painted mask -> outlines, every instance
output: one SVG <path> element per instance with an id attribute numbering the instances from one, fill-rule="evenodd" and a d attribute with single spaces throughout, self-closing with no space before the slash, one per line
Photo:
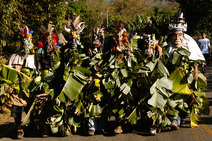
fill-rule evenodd
<path id="1" fill-rule="evenodd" d="M 23 45 L 24 51 L 26 54 L 30 53 L 30 50 L 33 49 L 34 44 L 33 46 L 32 41 L 32 35 L 33 31 L 30 31 L 28 27 L 27 26 L 23 28 L 19 28 L 20 31 L 23 38 Z"/>
<path id="2" fill-rule="evenodd" d="M 144 37 L 144 41 L 145 55 L 150 56 L 152 56 L 154 54 L 155 44 L 155 34 L 144 34 L 143 37 Z"/>
<path id="3" fill-rule="evenodd" d="M 184 34 L 182 30 L 175 30 L 177 31 L 173 31 L 172 36 L 172 44 L 175 45 L 173 46 L 177 48 L 182 47 L 183 43 L 183 40 Z"/>

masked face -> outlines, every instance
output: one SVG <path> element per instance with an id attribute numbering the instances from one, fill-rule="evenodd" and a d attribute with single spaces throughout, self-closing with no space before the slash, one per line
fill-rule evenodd
<path id="1" fill-rule="evenodd" d="M 174 31 L 172 35 L 172 44 L 177 48 L 182 47 L 183 43 L 183 39 L 184 35 L 183 31 Z"/>
<path id="2" fill-rule="evenodd" d="M 24 44 L 23 43 L 24 51 L 25 53 L 29 53 L 29 50 L 32 49 L 33 46 L 31 38 L 24 38 L 23 42 Z"/>

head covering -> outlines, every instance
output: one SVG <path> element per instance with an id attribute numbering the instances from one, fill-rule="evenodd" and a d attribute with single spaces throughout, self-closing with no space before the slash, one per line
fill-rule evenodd
<path id="1" fill-rule="evenodd" d="M 33 31 L 30 31 L 30 30 L 27 26 L 23 28 L 19 27 L 19 29 L 23 38 L 28 38 L 32 37 L 32 35 Z"/>
<path id="2" fill-rule="evenodd" d="M 171 30 L 180 31 L 178 30 L 185 32 L 187 31 L 187 23 L 185 22 L 185 18 L 183 17 L 183 13 L 180 11 L 178 11 L 175 16 L 170 19 L 169 26 L 169 30 Z"/>

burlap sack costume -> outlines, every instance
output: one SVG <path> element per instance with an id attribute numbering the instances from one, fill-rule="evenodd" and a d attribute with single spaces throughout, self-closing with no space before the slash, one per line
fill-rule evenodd
<path id="1" fill-rule="evenodd" d="M 23 92 L 18 93 L 20 94 L 14 94 L 12 93 L 10 97 L 11 104 L 14 105 L 21 107 L 26 107 L 27 105 L 28 102 L 29 104 L 29 100 Z"/>
<path id="2" fill-rule="evenodd" d="M 28 27 L 27 26 L 23 28 L 19 28 L 21 32 L 23 38 L 23 43 L 17 52 L 12 55 L 9 61 L 8 67 L 9 66 L 16 69 L 16 70 L 21 71 L 21 70 L 23 67 L 33 69 L 35 70 L 36 68 L 36 62 L 35 55 L 33 49 L 34 45 L 32 43 L 32 35 L 33 31 L 30 31 Z M 25 92 L 20 91 L 20 93 L 15 92 L 14 88 L 10 93 L 10 102 L 13 106 L 14 105 L 22 107 L 26 107 L 29 100 L 24 93 Z"/>

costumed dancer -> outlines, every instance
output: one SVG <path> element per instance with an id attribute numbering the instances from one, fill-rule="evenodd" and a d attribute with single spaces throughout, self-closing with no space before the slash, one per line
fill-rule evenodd
<path id="1" fill-rule="evenodd" d="M 38 55 L 38 69 L 41 71 L 42 81 L 46 81 L 48 83 L 50 80 L 51 79 L 45 80 L 45 79 L 44 75 L 49 73 L 49 76 L 52 76 L 51 68 L 54 67 L 54 63 L 53 59 L 55 55 L 58 55 L 58 52 L 61 46 L 58 45 L 58 41 L 60 40 L 57 34 L 54 34 L 53 31 L 55 27 L 55 26 L 51 20 L 49 24 L 48 25 L 48 30 L 43 32 L 43 36 L 41 41 L 38 41 L 38 48 L 39 46 Z M 42 137 L 48 137 L 49 130 L 48 130 L 49 128 L 47 124 L 44 124 L 42 133 Z M 64 42 L 65 44 L 65 40 L 63 40 Z M 47 94 L 46 96 L 48 96 Z"/>
<path id="2" fill-rule="evenodd" d="M 162 47 L 157 43 L 160 41 L 156 40 L 155 35 L 156 34 L 145 34 L 143 35 L 144 43 L 143 45 L 144 49 L 144 55 L 147 59 L 151 61 L 155 61 L 156 58 L 160 58 L 162 54 Z M 153 120 L 152 123 L 152 124 L 150 128 L 150 134 L 155 135 L 157 133 L 155 125 L 156 120 L 151 119 Z"/>
<path id="3" fill-rule="evenodd" d="M 89 55 L 91 56 L 93 56 L 97 53 L 101 53 L 104 46 L 105 37 L 104 34 L 104 29 L 106 28 L 101 28 L 101 29 L 97 27 L 96 31 L 93 27 L 93 38 L 92 47 L 89 48 Z M 94 116 L 96 117 L 89 118 L 88 129 L 88 135 L 92 135 L 91 136 L 98 132 L 99 133 L 104 133 L 105 129 L 105 126 L 107 119 L 105 116 L 100 115 L 98 116 Z M 90 76 L 89 79 L 89 84 L 93 83 L 94 84 L 91 91 L 94 91 L 98 89 L 100 90 L 100 86 L 99 81 L 100 81 L 97 77 L 96 79 L 95 73 L 98 72 L 98 67 L 94 67 L 93 76 Z M 97 103 L 101 102 L 97 100 L 96 103 Z"/>
<path id="4" fill-rule="evenodd" d="M 190 36 L 185 33 L 183 33 L 187 31 L 187 22 L 186 24 L 185 19 L 183 16 L 183 12 L 182 14 L 179 10 L 178 12 L 171 20 L 170 18 L 169 28 L 172 32 L 171 40 L 168 44 L 168 51 L 169 55 L 172 55 L 174 51 L 178 48 L 182 48 L 181 47 L 189 51 L 190 53 L 189 60 L 195 61 L 198 60 L 205 61 L 205 59 L 200 49 L 194 39 Z M 184 114 L 185 113 L 181 114 L 172 120 L 172 123 L 171 128 L 174 130 L 179 129 L 179 127 L 182 123 L 180 122 L 187 116 Z M 193 63 L 194 71 L 194 80 L 198 78 L 198 65 L 194 64 Z"/>
<path id="5" fill-rule="evenodd" d="M 96 115 L 91 116 L 93 117 L 89 117 L 88 126 L 88 135 L 92 136 L 96 134 L 97 133 L 105 133 L 107 120 L 107 116 L 106 116 L 107 114 L 103 112 L 103 113 Z M 89 85 L 92 85 L 90 91 L 90 93 L 94 92 L 98 90 L 100 91 L 100 78 L 99 80 L 97 76 L 95 79 L 92 77 L 96 77 L 94 76 L 89 78 Z M 105 103 L 105 101 L 101 100 L 98 99 L 96 95 L 94 95 L 94 101 L 95 105 L 101 105 L 101 103 Z"/>
<path id="6" fill-rule="evenodd" d="M 33 31 L 30 31 L 30 30 L 27 26 L 23 28 L 19 28 L 21 33 L 22 41 L 21 48 L 15 53 L 10 58 L 8 66 L 12 67 L 21 72 L 24 69 L 29 69 L 36 70 L 36 64 L 34 52 L 34 46 L 32 42 L 32 35 Z M 21 89 L 19 94 L 15 89 L 11 88 L 9 88 L 8 92 L 11 94 L 10 98 L 12 106 L 11 112 L 11 116 L 14 117 L 16 125 L 17 131 L 17 138 L 23 138 L 24 134 L 24 132 L 22 128 L 21 127 L 22 112 L 24 108 L 25 112 L 26 112 L 27 106 L 31 106 L 29 104 L 29 99 L 24 93 Z"/>
<path id="7" fill-rule="evenodd" d="M 128 41 L 129 34 L 125 28 L 124 29 L 124 24 L 120 21 L 116 20 L 116 27 L 115 31 L 113 35 L 113 39 L 115 43 L 115 45 L 113 49 L 116 54 L 118 55 L 117 61 L 118 63 L 122 63 L 124 62 L 124 58 L 127 62 L 127 66 L 130 67 L 131 67 L 131 59 L 130 55 L 131 49 L 129 45 L 128 46 L 129 40 Z M 118 126 L 114 129 L 114 133 L 119 134 L 123 132 L 122 127 L 122 126 L 118 124 Z"/>
<path id="8" fill-rule="evenodd" d="M 65 31 L 69 33 L 69 40 L 70 48 L 74 50 L 75 51 L 77 51 L 78 47 L 79 46 L 81 45 L 80 38 L 80 33 L 84 30 L 85 26 L 85 24 L 86 23 L 82 22 L 81 21 L 80 15 L 73 14 L 72 18 L 70 19 L 69 17 L 68 21 L 64 21 L 66 22 L 65 27 Z"/>

